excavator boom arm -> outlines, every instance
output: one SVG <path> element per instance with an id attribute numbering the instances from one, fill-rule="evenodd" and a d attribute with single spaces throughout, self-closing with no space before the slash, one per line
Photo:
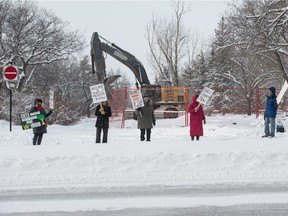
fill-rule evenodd
<path id="1" fill-rule="evenodd" d="M 145 69 L 140 61 L 133 55 L 114 44 L 109 42 L 98 34 L 97 32 L 94 32 L 91 39 L 91 51 L 92 65 L 92 69 L 96 68 L 97 77 L 102 81 L 106 78 L 106 69 L 105 60 L 103 56 L 103 52 L 107 53 L 108 54 L 122 63 L 128 67 L 134 74 L 141 86 L 144 85 L 149 85 L 150 83 L 146 72 Z M 100 37 L 106 41 L 107 43 L 102 42 L 99 37 Z"/>

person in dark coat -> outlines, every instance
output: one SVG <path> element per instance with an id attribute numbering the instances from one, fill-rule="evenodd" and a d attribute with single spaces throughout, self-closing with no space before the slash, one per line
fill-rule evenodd
<path id="1" fill-rule="evenodd" d="M 146 134 L 146 141 L 151 141 L 151 130 L 156 124 L 156 120 L 154 112 L 153 104 L 151 99 L 146 95 L 143 96 L 144 107 L 138 108 L 135 113 L 136 113 L 137 119 L 137 126 L 139 130 L 140 128 L 140 141 L 144 141 L 145 139 L 145 132 Z"/>
<path id="2" fill-rule="evenodd" d="M 198 99 L 199 95 L 194 95 L 193 97 L 192 95 L 192 100 L 188 107 L 188 111 L 190 114 L 190 132 L 191 140 L 194 141 L 195 136 L 197 141 L 200 138 L 198 137 L 203 136 L 203 125 L 202 123 L 206 124 L 206 120 L 204 112 L 202 105 L 198 102 L 197 101 L 197 97 Z"/>
<path id="3" fill-rule="evenodd" d="M 278 103 L 277 105 L 276 95 L 276 91 L 275 87 L 270 87 L 269 90 L 266 95 L 267 98 L 266 103 L 266 107 L 264 115 L 265 125 L 265 130 L 264 128 L 265 135 L 261 136 L 264 137 L 271 137 L 271 138 L 275 137 L 275 128 L 276 121 L 275 121 L 277 113 Z"/>
<path id="4" fill-rule="evenodd" d="M 101 141 L 101 133 L 103 129 L 103 132 L 102 143 L 107 143 L 108 135 L 109 121 L 109 117 L 111 117 L 112 113 L 108 101 L 103 101 L 105 102 L 100 102 L 100 103 L 96 108 L 95 115 L 97 116 L 96 125 L 95 123 L 96 131 L 96 143 L 100 143 Z"/>
<path id="5" fill-rule="evenodd" d="M 47 124 L 48 123 L 44 122 L 45 123 L 38 127 L 34 127 L 33 130 L 34 137 L 33 138 L 33 145 L 41 145 L 42 140 L 44 132 L 45 133 L 47 133 Z M 39 112 L 44 116 L 45 116 L 45 119 L 50 116 L 53 112 L 53 110 L 50 110 L 47 114 L 42 105 L 42 99 L 38 98 L 34 100 L 34 105 L 30 111 L 31 113 L 40 111 Z"/>

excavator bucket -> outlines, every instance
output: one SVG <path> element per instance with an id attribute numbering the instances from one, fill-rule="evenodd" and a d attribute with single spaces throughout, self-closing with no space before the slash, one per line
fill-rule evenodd
<path id="1" fill-rule="evenodd" d="M 108 77 L 104 79 L 104 84 L 105 86 L 109 86 L 116 80 L 120 77 L 122 76 L 120 75 L 115 75 Z"/>

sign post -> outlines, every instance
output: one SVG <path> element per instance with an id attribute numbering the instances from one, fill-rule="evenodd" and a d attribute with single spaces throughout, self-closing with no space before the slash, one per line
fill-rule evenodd
<path id="1" fill-rule="evenodd" d="M 10 133 L 12 130 L 12 90 L 16 89 L 17 88 L 18 76 L 18 69 L 17 67 L 12 65 L 7 65 L 9 66 L 5 66 L 3 70 L 3 77 L 5 82 L 6 80 L 6 85 L 10 92 Z"/>

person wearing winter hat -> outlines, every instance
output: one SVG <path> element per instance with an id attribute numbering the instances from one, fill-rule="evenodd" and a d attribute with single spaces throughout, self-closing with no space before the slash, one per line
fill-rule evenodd
<path id="1" fill-rule="evenodd" d="M 193 95 L 191 99 L 191 102 L 188 107 L 188 111 L 190 114 L 190 132 L 191 140 L 194 141 L 195 136 L 196 138 L 196 140 L 199 141 L 200 136 L 203 136 L 203 124 L 206 124 L 206 120 L 203 107 L 197 100 L 197 98 L 200 96 L 198 95 Z"/>
<path id="2" fill-rule="evenodd" d="M 109 116 L 110 118 L 112 115 L 111 108 L 108 102 L 109 101 L 104 101 L 97 105 L 95 112 L 95 116 L 97 116 L 96 125 L 95 123 L 96 131 L 96 143 L 100 143 L 101 141 L 101 131 L 103 131 L 102 142 L 103 143 L 107 143 L 108 139 L 109 120 Z"/>
<path id="3" fill-rule="evenodd" d="M 144 107 L 139 108 L 135 111 L 137 118 L 137 126 L 139 130 L 140 128 L 140 141 L 144 141 L 145 139 L 145 133 L 146 135 L 146 141 L 151 141 L 151 130 L 156 124 L 156 120 L 154 112 L 153 104 L 152 100 L 147 96 L 149 95 L 144 95 L 143 97 Z"/>
<path id="4" fill-rule="evenodd" d="M 45 133 L 47 133 L 47 125 L 45 122 L 44 124 L 40 124 L 42 125 L 38 127 L 34 127 L 33 130 L 34 137 L 33 138 L 33 145 L 41 145 L 42 140 L 44 132 Z M 37 97 L 34 101 L 34 105 L 30 111 L 31 113 L 35 112 L 39 112 L 40 114 L 40 115 L 44 116 L 44 120 L 45 119 L 50 116 L 53 112 L 53 110 L 50 110 L 47 114 L 42 105 L 42 99 L 38 98 Z"/>
<path id="5" fill-rule="evenodd" d="M 261 137 L 268 137 L 272 138 L 275 137 L 275 127 L 276 121 L 275 121 L 277 113 L 278 103 L 277 105 L 276 95 L 276 91 L 275 87 L 270 87 L 269 90 L 266 95 L 267 98 L 266 103 L 266 107 L 264 115 L 265 125 L 264 131 L 265 133 L 266 134 Z"/>

